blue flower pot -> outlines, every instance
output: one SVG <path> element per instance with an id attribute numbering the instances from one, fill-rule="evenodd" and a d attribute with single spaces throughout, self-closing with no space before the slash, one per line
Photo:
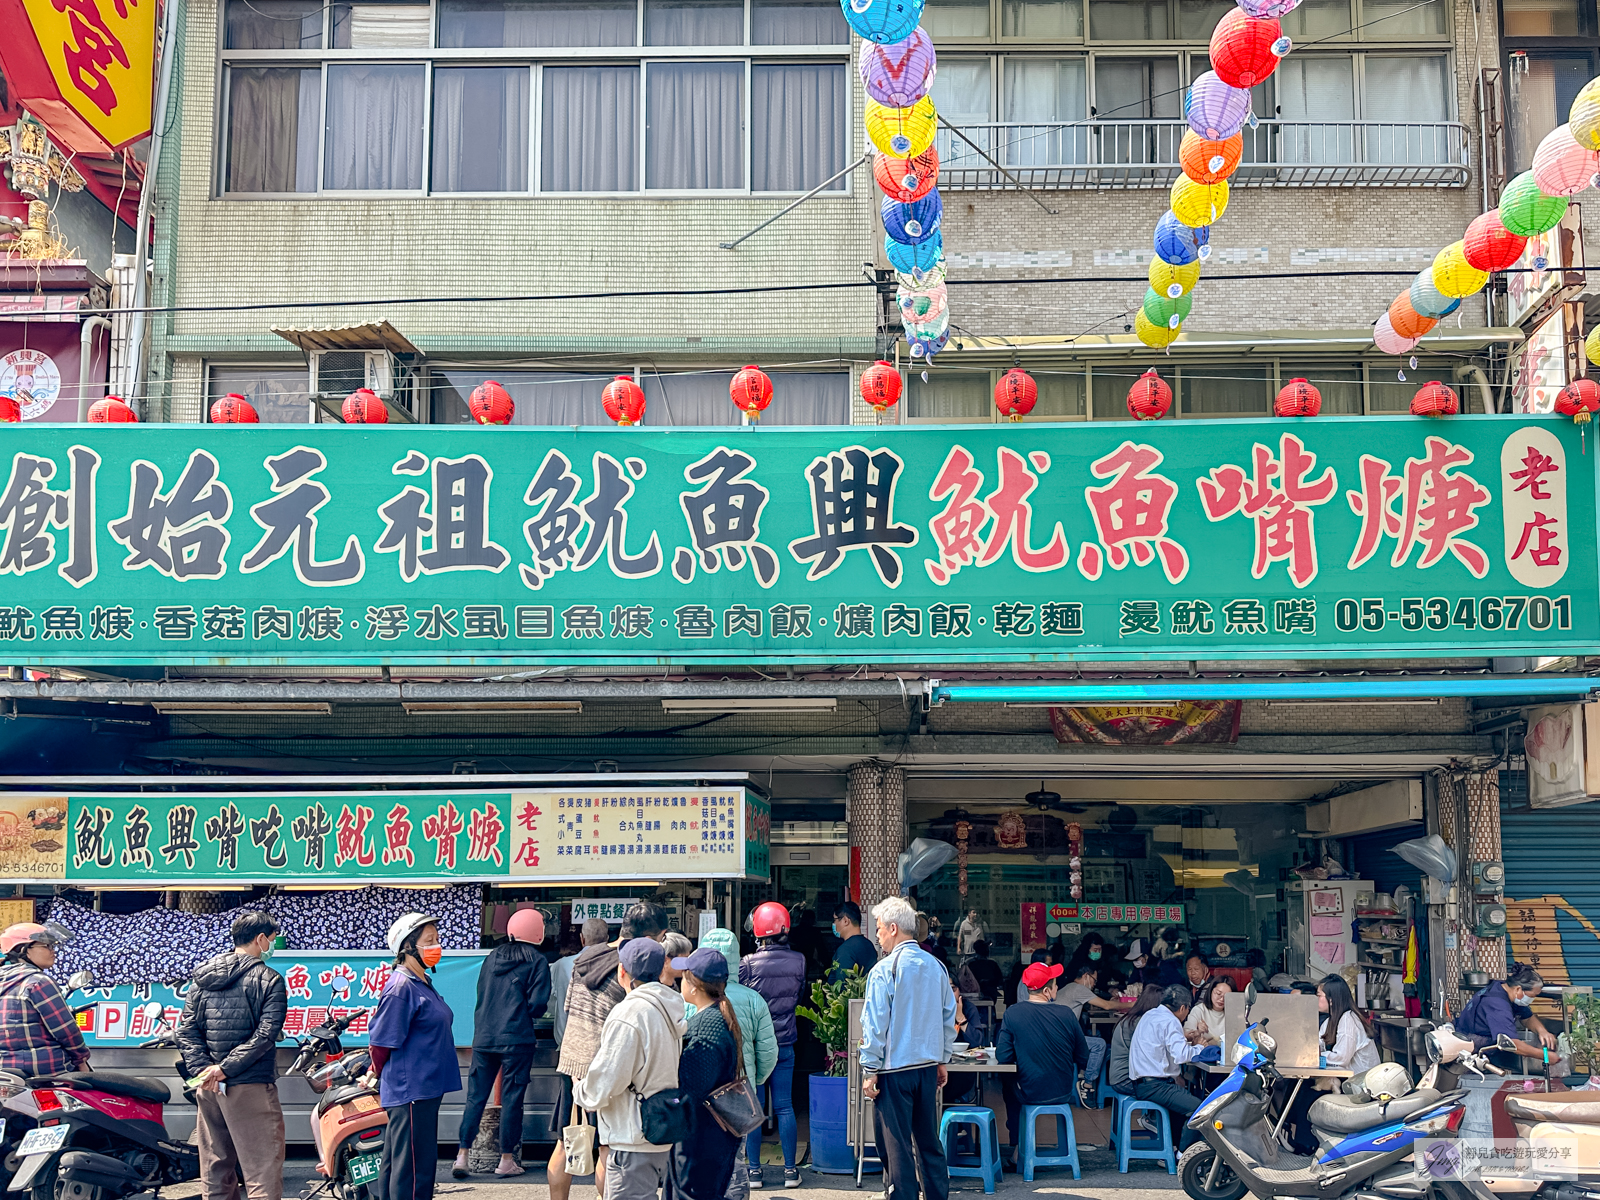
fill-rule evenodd
<path id="1" fill-rule="evenodd" d="M 854 1174 L 855 1158 L 848 1136 L 848 1081 L 845 1077 L 813 1074 L 809 1076 L 810 1090 L 810 1152 L 813 1169 L 829 1174 Z"/>

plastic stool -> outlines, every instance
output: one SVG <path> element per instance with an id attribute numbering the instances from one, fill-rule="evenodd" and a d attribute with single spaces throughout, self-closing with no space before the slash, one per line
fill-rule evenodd
<path id="1" fill-rule="evenodd" d="M 994 1112 L 985 1107 L 958 1105 L 945 1108 L 940 1123 L 940 1138 L 947 1157 L 948 1173 L 951 1177 L 982 1178 L 985 1194 L 993 1194 L 1001 1179 L 1002 1169 L 997 1125 Z M 954 1149 L 954 1136 L 956 1128 L 963 1125 L 974 1126 L 979 1150 L 976 1164 L 970 1155 L 957 1156 Z"/>
<path id="2" fill-rule="evenodd" d="M 1165 1162 L 1170 1174 L 1177 1174 L 1177 1156 L 1174 1150 L 1169 1115 L 1159 1104 L 1123 1095 L 1118 1098 L 1113 1118 L 1111 1142 L 1118 1156 L 1119 1171 L 1127 1173 L 1129 1160 L 1151 1159 Z M 1133 1113 L 1145 1111 L 1155 1114 L 1159 1122 L 1159 1135 L 1137 1131 L 1138 1143 L 1133 1125 Z"/>
<path id="3" fill-rule="evenodd" d="M 1021 1170 L 1025 1181 L 1033 1181 L 1035 1167 L 1067 1166 L 1071 1168 L 1075 1179 L 1081 1179 L 1081 1169 L 1072 1114 L 1072 1106 L 1068 1104 L 1024 1106 L 1022 1110 L 1018 1154 Z M 1036 1141 L 1036 1120 L 1040 1117 L 1054 1117 L 1057 1122 L 1057 1146 L 1054 1154 L 1042 1154 L 1038 1151 Z"/>
<path id="4" fill-rule="evenodd" d="M 1122 1094 L 1113 1089 L 1109 1082 L 1109 1054 L 1108 1060 L 1103 1068 L 1097 1084 L 1096 1103 L 1096 1108 L 1104 1108 L 1106 1100 L 1111 1099 L 1113 1107 Z"/>

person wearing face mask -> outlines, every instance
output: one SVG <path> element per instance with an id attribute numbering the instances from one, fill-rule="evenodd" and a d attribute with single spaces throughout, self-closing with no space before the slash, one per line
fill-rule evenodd
<path id="1" fill-rule="evenodd" d="M 429 981 L 428 973 L 442 958 L 437 916 L 413 912 L 401 915 L 390 928 L 385 940 L 394 957 L 394 966 L 368 1027 L 372 1069 L 378 1074 L 380 1103 L 388 1115 L 379 1179 L 370 1189 L 374 1200 L 432 1200 L 438 1154 L 438 1121 L 442 1096 L 461 1088 L 461 1075 L 454 1044 L 452 1010 Z"/>
<path id="2" fill-rule="evenodd" d="M 1556 1039 L 1531 1012 L 1531 999 L 1543 988 L 1543 980 L 1529 965 L 1513 963 L 1505 980 L 1492 981 L 1463 1008 L 1453 1027 L 1459 1035 L 1471 1038 L 1477 1048 L 1490 1050 L 1487 1057 L 1496 1065 L 1511 1072 L 1521 1070 L 1516 1055 L 1543 1061 L 1548 1061 L 1548 1052 L 1556 1047 Z M 1515 1042 L 1515 1054 L 1494 1050 L 1497 1038 L 1504 1033 Z M 1534 1036 L 1533 1042 L 1519 1037 L 1518 1019 L 1525 1023 Z"/>
<path id="3" fill-rule="evenodd" d="M 854 901 L 845 900 L 834 907 L 832 928 L 834 935 L 842 941 L 834 954 L 827 978 L 830 983 L 838 983 L 853 968 L 859 967 L 862 976 L 866 975 L 878 961 L 878 953 L 871 941 L 861 932 L 861 909 Z"/>
<path id="4" fill-rule="evenodd" d="M 285 979 L 265 964 L 272 954 L 278 927 L 270 913 L 246 909 L 232 923 L 233 950 L 202 963 L 195 971 L 176 1035 L 186 1078 L 201 1078 L 196 1098 L 202 1193 L 206 1200 L 232 1200 L 242 1176 L 249 1200 L 282 1200 L 286 1136 L 284 1120 L 276 1086 L 276 1049 L 288 1008 Z"/>

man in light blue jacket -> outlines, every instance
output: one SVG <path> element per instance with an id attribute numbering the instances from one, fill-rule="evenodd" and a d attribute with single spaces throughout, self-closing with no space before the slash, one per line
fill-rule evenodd
<path id="1" fill-rule="evenodd" d="M 943 965 L 916 943 L 917 919 L 913 907 L 903 898 L 891 896 L 873 909 L 880 949 L 886 954 L 869 972 L 863 1009 L 860 1051 L 864 1093 L 874 1100 L 876 1144 L 883 1162 L 888 1200 L 918 1200 L 918 1167 L 926 1200 L 949 1200 L 949 1175 L 938 1131 L 938 1091 L 946 1082 L 955 1039 L 955 999 L 951 981 Z"/>
<path id="2" fill-rule="evenodd" d="M 771 1075 L 778 1060 L 779 1052 L 772 1019 L 766 1000 L 753 989 L 736 982 L 740 958 L 737 935 L 727 929 L 714 929 L 701 938 L 701 947 L 718 950 L 727 959 L 730 975 L 726 995 L 739 1022 L 743 1046 L 745 1075 L 758 1089 Z M 735 1166 L 727 1193 L 727 1200 L 748 1200 L 749 1186 L 745 1140 L 741 1137 Z"/>

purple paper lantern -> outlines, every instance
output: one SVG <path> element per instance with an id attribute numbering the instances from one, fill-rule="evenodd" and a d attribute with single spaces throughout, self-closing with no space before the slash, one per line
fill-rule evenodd
<path id="1" fill-rule="evenodd" d="M 1238 7 L 1252 18 L 1280 18 L 1295 9 L 1302 0 L 1238 0 Z"/>
<path id="2" fill-rule="evenodd" d="M 939 230 L 942 219 L 942 200 L 936 188 L 919 200 L 909 204 L 900 203 L 886 196 L 881 202 L 881 214 L 887 236 L 894 241 L 906 245 L 917 245 L 933 237 Z"/>
<path id="3" fill-rule="evenodd" d="M 867 94 L 879 103 L 896 108 L 909 108 L 930 91 L 936 72 L 936 55 L 932 41 L 920 26 L 910 36 L 898 42 L 886 45 L 863 42 L 859 63 L 860 76 Z"/>
<path id="4" fill-rule="evenodd" d="M 1189 127 L 1200 136 L 1212 140 L 1221 140 L 1231 137 L 1240 131 L 1249 115 L 1251 102 L 1250 92 L 1246 89 L 1234 88 L 1223 82 L 1214 71 L 1207 71 L 1196 79 L 1189 92 L 1186 103 L 1186 119 Z"/>

